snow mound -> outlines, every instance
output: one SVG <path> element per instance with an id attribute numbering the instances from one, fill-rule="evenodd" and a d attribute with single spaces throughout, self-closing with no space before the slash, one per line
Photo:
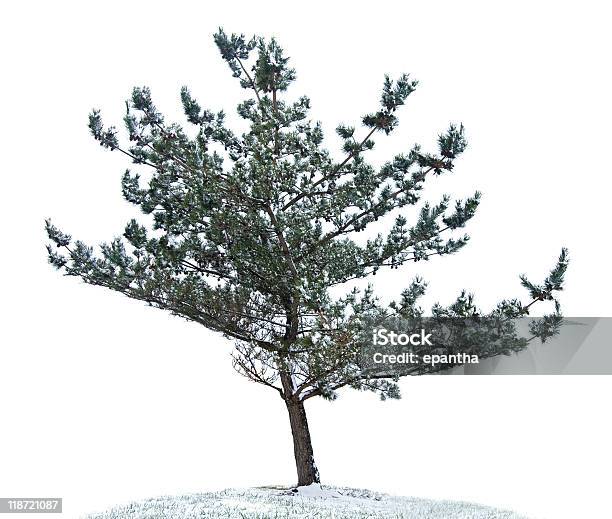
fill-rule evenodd
<path id="1" fill-rule="evenodd" d="M 171 497 L 161 497 L 114 508 L 106 512 L 89 515 L 87 519 L 277 519 L 527 519 L 512 512 L 462 502 L 440 501 L 391 496 L 365 490 L 310 485 L 296 488 L 268 487 L 241 490 L 235 489 L 218 492 Z"/>
<path id="2" fill-rule="evenodd" d="M 326 498 L 341 498 L 342 494 L 336 490 L 332 488 L 323 489 L 321 484 L 315 483 L 310 484 L 312 485 L 304 486 L 300 486 L 296 488 L 294 492 L 296 495 L 304 497 L 319 498 L 325 499 Z"/>

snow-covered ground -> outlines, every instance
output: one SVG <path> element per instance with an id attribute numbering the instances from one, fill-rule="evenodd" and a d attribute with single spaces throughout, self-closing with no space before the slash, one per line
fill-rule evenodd
<path id="1" fill-rule="evenodd" d="M 240 490 L 227 490 L 219 492 L 171 497 L 161 497 L 115 508 L 102 513 L 89 515 L 86 519 L 215 519 L 220 518 L 253 519 L 431 519 L 527 519 L 509 511 L 503 511 L 468 503 L 430 500 L 391 496 L 368 491 L 344 488 L 310 486 L 293 489 L 278 487 L 268 487 Z"/>

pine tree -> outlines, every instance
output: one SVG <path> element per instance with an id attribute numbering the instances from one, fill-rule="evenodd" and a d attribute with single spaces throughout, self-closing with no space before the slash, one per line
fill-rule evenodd
<path id="1" fill-rule="evenodd" d="M 407 263 L 455 253 L 465 246 L 469 236 L 459 233 L 476 212 L 481 194 L 452 203 L 447 195 L 435 204 L 423 203 L 414 222 L 409 223 L 405 210 L 420 203 L 423 185 L 439 176 L 453 174 L 454 161 L 467 148 L 463 125 L 451 125 L 438 139 L 437 152 L 426 152 L 417 145 L 377 168 L 365 160 L 377 134 L 390 134 L 398 124 L 398 111 L 418 85 L 410 76 L 385 77 L 378 110 L 362 117 L 362 132 L 344 124 L 335 128 L 343 143 L 342 158 L 336 159 L 323 147 L 322 125 L 307 119 L 311 101 L 304 96 L 291 101 L 284 95 L 297 75 L 275 39 L 229 35 L 220 29 L 213 40 L 248 97 L 236 109 L 250 128 L 239 136 L 226 126 L 224 113 L 202 108 L 185 86 L 179 93 L 187 120 L 195 129 L 190 133 L 178 124 L 168 123 L 154 105 L 149 88 L 134 88 L 124 118 L 129 144 L 121 144 L 115 127 L 104 127 L 99 110 L 89 114 L 89 130 L 102 147 L 127 155 L 136 166 L 149 171 L 146 182 L 128 169 L 122 177 L 122 196 L 152 218 L 150 228 L 132 219 L 120 237 L 96 249 L 72 238 L 47 221 L 49 262 L 67 275 L 114 290 L 200 324 L 234 341 L 233 366 L 246 378 L 274 389 L 285 402 L 290 421 L 299 486 L 321 481 L 314 460 L 304 402 L 317 395 L 332 400 L 343 386 L 376 392 L 383 398 L 399 398 L 398 373 L 373 373 L 363 369 L 356 359 L 362 344 L 358 338 L 369 317 L 423 315 L 417 304 L 426 286 L 418 277 L 404 290 L 399 301 L 384 306 L 371 288 L 346 290 L 343 296 L 332 296 L 350 280 L 367 278 L 383 268 L 395 269 Z M 504 300 L 487 315 L 475 308 L 472 295 L 465 292 L 449 307 L 434 306 L 432 315 L 463 318 L 481 316 L 514 318 L 526 315 L 534 302 L 554 299 L 554 292 L 561 290 L 568 258 L 564 248 L 554 270 L 541 286 L 521 277 L 532 301 Z M 554 313 L 538 321 L 532 332 L 543 340 L 556 332 L 561 318 L 557 301 Z M 481 351 L 486 357 L 524 349 L 528 341 L 515 339 Z M 387 232 L 356 241 L 355 236 L 377 221 L 392 219 Z M 424 367 L 404 374 L 420 374 L 435 370 Z"/>

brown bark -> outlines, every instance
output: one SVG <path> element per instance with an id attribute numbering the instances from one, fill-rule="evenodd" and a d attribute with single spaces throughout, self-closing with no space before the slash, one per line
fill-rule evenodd
<path id="1" fill-rule="evenodd" d="M 285 400 L 289 416 L 294 446 L 294 453 L 298 477 L 298 486 L 306 486 L 315 483 L 320 483 L 320 476 L 314 460 L 312 444 L 304 404 L 302 401 Z"/>

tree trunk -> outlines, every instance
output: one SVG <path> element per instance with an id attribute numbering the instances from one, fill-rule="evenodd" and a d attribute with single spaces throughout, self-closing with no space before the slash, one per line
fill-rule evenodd
<path id="1" fill-rule="evenodd" d="M 313 451 L 305 409 L 303 402 L 299 401 L 286 401 L 291 426 L 294 448 L 294 453 L 298 477 L 298 486 L 306 486 L 315 483 L 320 483 L 320 476 L 314 460 Z"/>

